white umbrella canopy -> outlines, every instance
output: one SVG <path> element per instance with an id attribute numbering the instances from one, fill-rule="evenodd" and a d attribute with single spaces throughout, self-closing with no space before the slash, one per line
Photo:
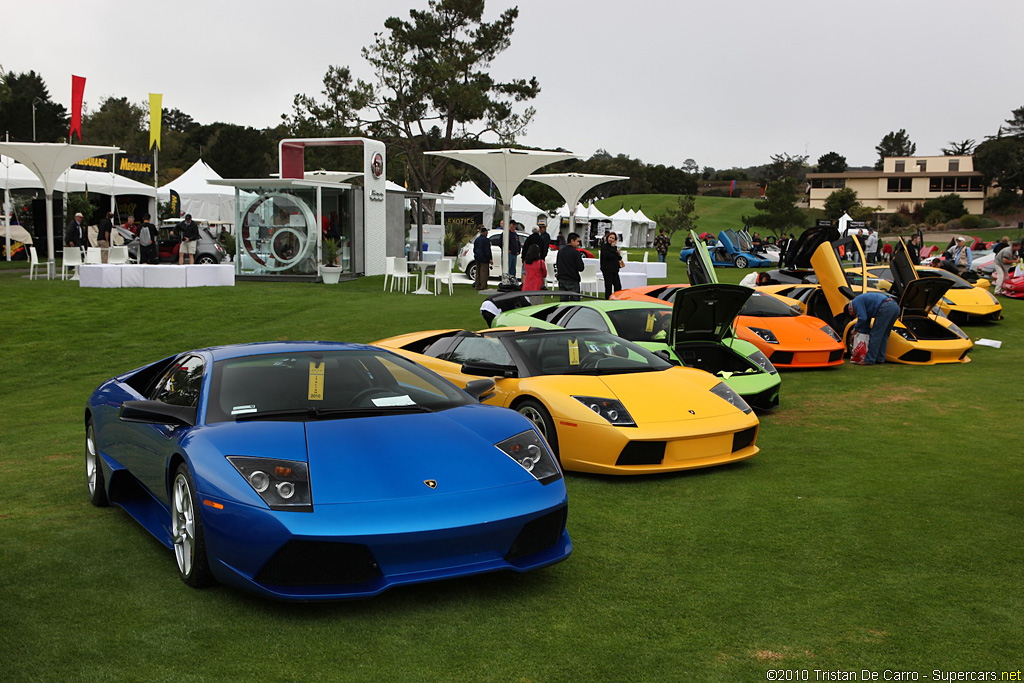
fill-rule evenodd
<path id="1" fill-rule="evenodd" d="M 629 177 L 608 175 L 573 173 L 563 173 L 559 174 L 531 174 L 528 179 L 548 185 L 560 193 L 566 202 L 566 206 L 570 208 L 568 220 L 571 232 L 575 227 L 575 215 L 581 210 L 580 200 L 585 193 L 597 185 L 618 180 L 625 180 Z"/>
<path id="2" fill-rule="evenodd" d="M 459 161 L 473 166 L 487 175 L 494 184 L 502 199 L 504 218 L 507 226 L 511 217 L 511 202 L 516 190 L 525 178 L 541 167 L 553 163 L 570 159 L 580 159 L 578 155 L 570 153 L 504 148 L 492 149 L 460 150 L 426 152 L 427 155 L 439 156 Z M 501 272 L 504 280 L 507 273 L 508 231 L 504 232 L 503 238 Z"/>
<path id="3" fill-rule="evenodd" d="M 0 142 L 0 152 L 9 156 L 22 163 L 38 177 L 42 184 L 46 197 L 47 224 L 50 232 L 47 239 L 48 251 L 47 275 L 50 280 L 55 276 L 55 254 L 53 234 L 53 220 L 52 197 L 56 185 L 61 175 L 73 164 L 90 157 L 123 152 L 120 148 L 107 146 L 77 145 L 58 143 L 22 143 Z"/>

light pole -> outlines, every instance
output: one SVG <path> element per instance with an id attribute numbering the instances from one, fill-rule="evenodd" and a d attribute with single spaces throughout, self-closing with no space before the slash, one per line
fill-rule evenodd
<path id="1" fill-rule="evenodd" d="M 42 101 L 40 97 L 35 97 L 32 102 L 32 115 L 33 137 L 33 142 L 36 142 L 36 104 Z"/>

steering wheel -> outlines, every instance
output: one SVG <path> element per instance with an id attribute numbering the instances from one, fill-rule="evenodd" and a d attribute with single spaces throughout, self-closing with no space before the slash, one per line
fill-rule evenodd
<path id="1" fill-rule="evenodd" d="M 601 360 L 605 358 L 605 354 L 594 351 L 590 351 L 581 358 L 580 363 L 580 368 L 591 369 L 597 369 Z"/>
<path id="2" fill-rule="evenodd" d="M 359 404 L 368 399 L 374 396 L 393 396 L 395 393 L 388 389 L 380 387 L 369 387 L 358 392 L 350 401 L 350 406 L 359 407 Z"/>

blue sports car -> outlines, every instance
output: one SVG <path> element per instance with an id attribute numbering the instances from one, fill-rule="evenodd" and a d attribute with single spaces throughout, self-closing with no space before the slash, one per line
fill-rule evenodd
<path id="1" fill-rule="evenodd" d="M 715 247 L 709 249 L 713 267 L 721 266 L 743 268 L 757 268 L 769 266 L 771 262 L 768 258 L 757 255 L 743 248 L 745 239 L 734 230 L 728 229 L 718 233 L 718 242 Z M 680 250 L 680 260 L 686 263 L 689 256 L 694 253 L 694 247 L 687 247 Z"/>
<path id="2" fill-rule="evenodd" d="M 235 345 L 185 352 L 105 381 L 90 397 L 84 414 L 88 492 L 94 506 L 119 505 L 174 553 L 181 579 L 196 588 L 218 581 L 270 597 L 299 601 L 372 596 L 391 586 L 507 569 L 522 572 L 553 564 L 568 557 L 572 545 L 566 531 L 567 497 L 562 473 L 544 440 L 528 420 L 516 412 L 479 403 L 493 388 L 493 380 L 474 381 L 464 391 L 406 358 L 376 347 L 328 342 L 292 342 Z"/>

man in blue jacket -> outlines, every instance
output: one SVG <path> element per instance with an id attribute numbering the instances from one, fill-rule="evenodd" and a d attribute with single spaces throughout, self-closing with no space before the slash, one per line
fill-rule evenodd
<path id="1" fill-rule="evenodd" d="M 492 255 L 490 242 L 487 236 L 487 228 L 481 224 L 478 229 L 479 233 L 473 244 L 474 248 L 474 259 L 476 266 L 476 275 L 474 285 L 474 289 L 481 290 L 487 289 L 489 272 L 492 261 Z"/>
<path id="2" fill-rule="evenodd" d="M 867 353 L 864 359 L 854 363 L 860 365 L 871 365 L 884 363 L 888 339 L 894 325 L 900 314 L 899 305 L 889 296 L 880 292 L 867 292 L 857 296 L 847 305 L 847 313 L 853 318 L 857 318 L 856 332 L 870 334 Z"/>

